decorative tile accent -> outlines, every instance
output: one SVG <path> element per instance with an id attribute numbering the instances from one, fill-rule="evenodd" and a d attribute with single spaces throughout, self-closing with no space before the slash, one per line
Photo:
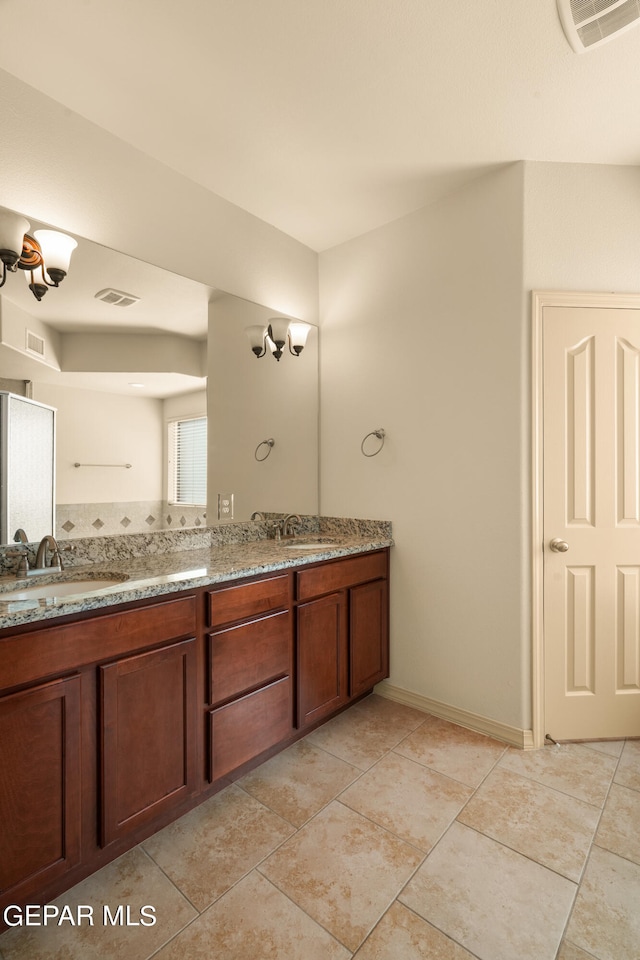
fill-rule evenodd
<path id="1" fill-rule="evenodd" d="M 94 521 L 93 521 L 92 525 L 96 530 L 100 530 L 105 525 L 103 521 L 98 518 Z"/>
<path id="2" fill-rule="evenodd" d="M 65 532 L 69 533 L 75 528 L 75 524 L 69 520 L 62 524 L 62 528 L 66 531 Z"/>
<path id="3" fill-rule="evenodd" d="M 122 526 L 126 528 L 131 524 L 131 520 L 127 517 L 125 516 L 120 522 Z"/>
<path id="4" fill-rule="evenodd" d="M 156 518 L 153 515 L 149 514 L 146 518 L 145 522 L 149 525 L 151 525 L 156 522 Z"/>

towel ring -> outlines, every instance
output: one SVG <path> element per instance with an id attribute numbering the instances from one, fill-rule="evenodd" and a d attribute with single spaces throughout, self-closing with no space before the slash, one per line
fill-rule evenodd
<path id="1" fill-rule="evenodd" d="M 275 441 L 273 438 L 269 438 L 269 439 L 261 441 L 256 448 L 254 455 L 255 459 L 259 462 L 261 462 L 267 459 L 271 452 L 271 450 L 275 443 Z M 258 452 L 262 446 L 265 446 L 266 445 L 267 449 L 264 456 L 258 456 Z"/>
<path id="2" fill-rule="evenodd" d="M 361 446 L 361 451 L 365 457 L 372 457 L 377 455 L 383 448 L 385 440 L 385 429 L 379 428 L 367 434 L 362 441 Z M 371 453 L 367 453 L 364 448 L 366 440 L 373 436 L 381 441 L 379 447 Z"/>

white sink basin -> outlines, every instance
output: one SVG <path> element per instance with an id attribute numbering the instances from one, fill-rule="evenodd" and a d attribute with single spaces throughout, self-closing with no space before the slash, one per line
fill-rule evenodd
<path id="1" fill-rule="evenodd" d="M 287 548 L 291 549 L 306 550 L 313 550 L 333 547 L 335 544 L 333 540 L 301 541 L 294 541 L 286 544 Z"/>
<path id="2" fill-rule="evenodd" d="M 113 578 L 109 579 L 85 579 L 57 581 L 44 584 L 36 584 L 23 587 L 18 590 L 7 592 L 0 592 L 0 602 L 23 600 L 31 600 L 45 598 L 54 598 L 71 595 L 80 595 L 97 591 L 107 587 L 122 583 L 124 578 Z"/>

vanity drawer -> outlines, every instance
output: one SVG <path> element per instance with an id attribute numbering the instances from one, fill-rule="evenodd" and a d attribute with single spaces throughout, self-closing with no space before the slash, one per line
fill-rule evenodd
<path id="1" fill-rule="evenodd" d="M 248 695 L 209 712 L 210 750 L 210 778 L 212 782 L 227 774 L 288 737 L 292 731 L 291 679 L 286 677 Z"/>
<path id="2" fill-rule="evenodd" d="M 302 570 L 296 573 L 296 599 L 304 600 L 373 580 L 387 577 L 387 552 L 381 551 L 323 563 L 310 569 Z"/>
<path id="3" fill-rule="evenodd" d="M 214 704 L 227 700 L 245 691 L 259 686 L 290 673 L 291 659 L 291 616 L 289 611 L 270 615 L 249 623 L 225 629 L 209 635 L 208 639 L 209 661 L 209 703 Z"/>
<path id="4" fill-rule="evenodd" d="M 208 623 L 210 627 L 218 626 L 260 615 L 276 609 L 288 606 L 289 596 L 289 578 L 286 574 L 263 579 L 249 583 L 224 588 L 209 592 L 207 597 Z"/>

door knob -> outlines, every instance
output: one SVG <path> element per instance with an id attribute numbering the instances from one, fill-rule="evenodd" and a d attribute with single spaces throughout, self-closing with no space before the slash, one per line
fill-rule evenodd
<path id="1" fill-rule="evenodd" d="M 549 543 L 550 549 L 554 552 L 563 553 L 569 551 L 569 545 L 566 541 L 559 538 L 555 538 Z"/>

